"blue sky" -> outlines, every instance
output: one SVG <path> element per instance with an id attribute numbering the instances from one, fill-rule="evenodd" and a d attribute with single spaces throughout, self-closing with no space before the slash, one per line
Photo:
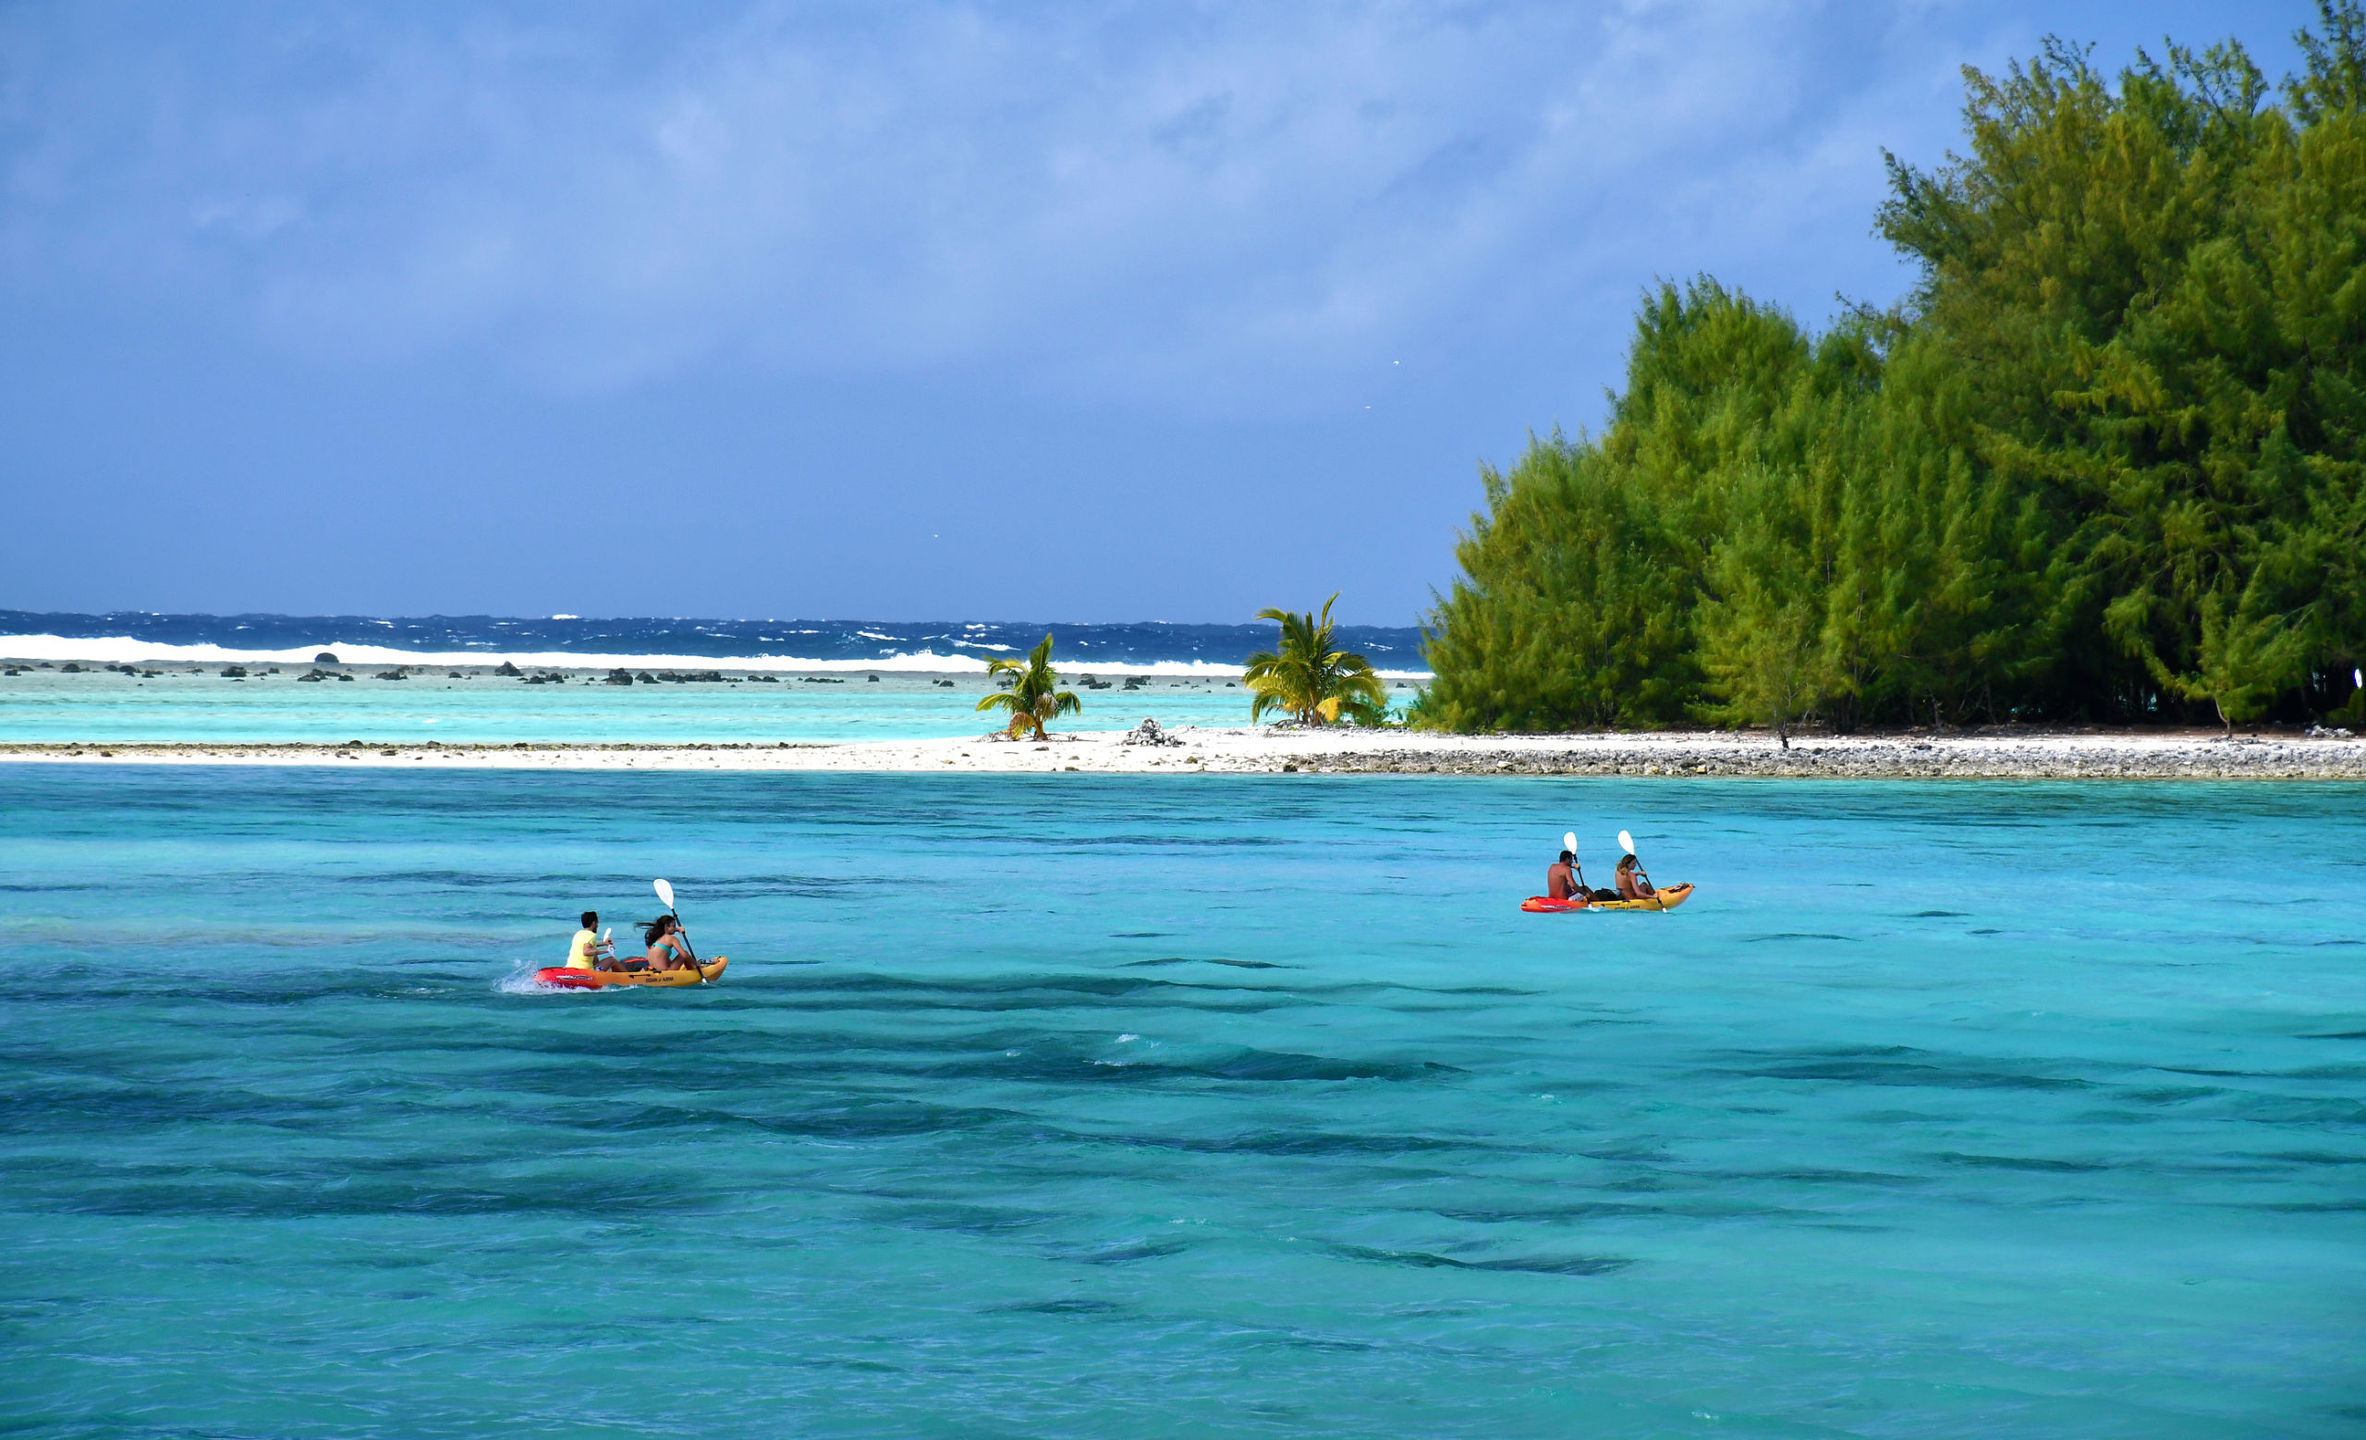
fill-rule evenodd
<path id="1" fill-rule="evenodd" d="M 1598 424 L 1643 286 L 1705 271 L 1820 324 L 1839 295 L 1886 303 L 1912 278 L 1870 231 L 1885 147 L 1926 166 L 1958 143 L 1962 64 L 1998 68 L 2058 32 L 2117 69 L 2140 45 L 2239 37 L 2273 77 L 2290 67 L 2303 4 L 1063 4 L 219 4 L 0 6 L 0 491 L 10 543 L 0 608 L 1227 621 L 1341 591 L 1344 619 L 1409 624 L 1452 575 L 1452 539 L 1480 498 L 1476 465 L 1512 461 L 1530 432 Z"/>

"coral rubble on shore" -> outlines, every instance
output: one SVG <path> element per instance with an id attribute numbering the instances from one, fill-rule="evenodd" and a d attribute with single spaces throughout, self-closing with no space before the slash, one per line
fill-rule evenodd
<path id="1" fill-rule="evenodd" d="M 1458 736 L 1392 730 L 1181 727 L 1164 732 L 1164 744 L 1144 745 L 1137 730 L 1056 735 L 1044 744 L 998 737 L 852 743 L 570 744 L 463 745 L 363 742 L 349 744 L 125 743 L 0 745 L 0 761 L 510 768 L 1035 773 L 1264 773 L 1872 778 L 2275 779 L 2366 780 L 2366 740 L 2334 736 L 2225 736 L 2211 732 L 2143 732 L 1915 734 L 1803 738 L 1783 749 L 1766 736 L 1728 732 Z"/>

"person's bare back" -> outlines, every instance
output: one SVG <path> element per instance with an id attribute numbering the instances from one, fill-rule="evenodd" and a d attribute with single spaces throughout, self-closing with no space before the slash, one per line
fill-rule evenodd
<path id="1" fill-rule="evenodd" d="M 1583 901 L 1589 898 L 1574 876 L 1573 868 L 1574 854 L 1564 849 L 1556 863 L 1547 869 L 1547 895 L 1550 899 L 1564 901 L 1573 899 Z"/>

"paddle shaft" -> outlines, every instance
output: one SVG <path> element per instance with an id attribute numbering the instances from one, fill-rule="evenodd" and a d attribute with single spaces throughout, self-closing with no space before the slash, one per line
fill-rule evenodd
<path id="1" fill-rule="evenodd" d="M 1650 898 L 1654 899 L 1659 910 L 1663 911 L 1667 908 L 1664 899 L 1653 885 L 1653 892 Z M 1638 859 L 1636 867 L 1636 873 L 1644 885 L 1651 885 L 1648 874 L 1641 866 Z"/>
<path id="2" fill-rule="evenodd" d="M 703 967 L 697 959 L 685 928 L 681 923 L 677 912 L 669 905 L 668 914 L 675 920 L 677 932 L 681 938 L 684 952 L 702 985 L 710 983 L 704 974 Z"/>

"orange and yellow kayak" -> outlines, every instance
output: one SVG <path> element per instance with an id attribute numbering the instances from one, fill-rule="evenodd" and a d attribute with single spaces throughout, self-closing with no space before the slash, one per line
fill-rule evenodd
<path id="1" fill-rule="evenodd" d="M 1694 888 L 1691 882 L 1662 888 L 1654 897 L 1637 900 L 1559 900 L 1533 895 L 1522 902 L 1521 910 L 1531 913 L 1576 913 L 1588 911 L 1629 911 L 1658 912 L 1678 908 L 1689 898 Z"/>
<path id="2" fill-rule="evenodd" d="M 694 985 L 719 978 L 728 963 L 727 957 L 718 957 L 700 963 L 695 973 L 688 969 L 653 971 L 612 971 L 580 969 L 568 967 L 547 967 L 536 972 L 535 978 L 538 983 L 566 988 L 584 988 L 593 989 L 623 986 L 670 988 Z"/>

